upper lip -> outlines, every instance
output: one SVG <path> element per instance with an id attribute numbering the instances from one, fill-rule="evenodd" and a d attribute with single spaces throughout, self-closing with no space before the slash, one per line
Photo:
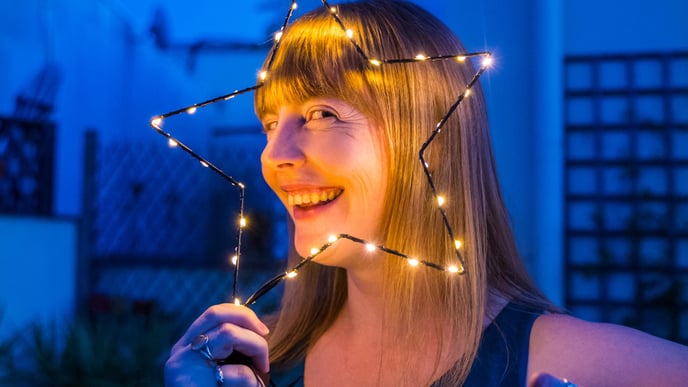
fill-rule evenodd
<path id="1" fill-rule="evenodd" d="M 310 184 L 295 184 L 281 185 L 280 188 L 282 191 L 288 194 L 302 194 L 314 192 L 318 192 L 328 190 L 338 190 L 343 188 L 336 186 L 325 186 Z"/>

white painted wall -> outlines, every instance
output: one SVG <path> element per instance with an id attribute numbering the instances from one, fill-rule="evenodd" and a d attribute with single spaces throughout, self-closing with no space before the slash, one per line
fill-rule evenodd
<path id="1" fill-rule="evenodd" d="M 0 340 L 28 323 L 56 321 L 58 324 L 71 318 L 75 310 L 75 282 L 77 254 L 77 226 L 75 220 L 33 217 L 0 215 L 0 309 L 3 315 L 0 321 Z"/>

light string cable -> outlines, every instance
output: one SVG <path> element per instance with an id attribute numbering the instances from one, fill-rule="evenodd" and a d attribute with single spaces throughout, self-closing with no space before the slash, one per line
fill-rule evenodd
<path id="1" fill-rule="evenodd" d="M 363 245 L 370 252 L 377 250 L 405 259 L 413 267 L 421 265 L 437 270 L 461 274 L 465 272 L 465 263 L 460 252 L 461 242 L 455 238 L 443 206 L 446 199 L 438 194 L 427 163 L 424 157 L 425 150 L 440 132 L 447 120 L 470 93 L 471 88 L 491 63 L 491 54 L 487 52 L 476 52 L 451 55 L 427 56 L 420 54 L 413 58 L 379 59 L 372 58 L 357 44 L 352 30 L 348 29 L 338 15 L 338 9 L 329 5 L 326 0 L 320 0 L 323 5 L 342 29 L 361 57 L 372 65 L 379 66 L 386 64 L 399 64 L 446 60 L 455 60 L 461 63 L 465 62 L 468 58 L 483 57 L 482 64 L 465 88 L 438 123 L 419 151 L 419 158 L 431 190 L 434 196 L 449 238 L 454 242 L 458 264 L 445 267 L 436 263 L 416 258 L 384 246 L 374 244 L 348 234 L 339 234 L 330 236 L 327 242 L 318 248 L 311 249 L 311 254 L 289 269 L 267 281 L 243 303 L 248 306 L 254 303 L 285 279 L 296 277 L 301 268 L 339 240 L 344 239 Z M 265 68 L 259 73 L 259 81 L 256 85 L 196 104 L 154 117 L 151 121 L 151 125 L 157 132 L 166 137 L 170 146 L 177 146 L 198 160 L 204 167 L 208 167 L 240 190 L 240 226 L 237 232 L 237 240 L 236 255 L 231 259 L 234 266 L 233 300 L 237 304 L 241 304 L 237 295 L 241 236 L 242 228 L 247 224 L 243 214 L 244 185 L 232 178 L 206 159 L 199 155 L 170 134 L 162 130 L 162 120 L 168 117 L 184 113 L 193 114 L 197 109 L 214 103 L 231 99 L 238 95 L 253 91 L 263 86 L 271 67 L 280 43 L 281 37 L 297 7 L 296 1 L 292 0 L 283 24 L 279 31 L 275 34 L 269 60 Z"/>

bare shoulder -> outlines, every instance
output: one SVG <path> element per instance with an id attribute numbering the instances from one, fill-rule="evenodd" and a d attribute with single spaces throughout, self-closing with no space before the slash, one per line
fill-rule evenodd
<path id="1" fill-rule="evenodd" d="M 664 386 L 683 385 L 688 378 L 688 347 L 649 335 L 640 331 L 626 327 L 610 324 L 589 322 L 566 315 L 548 314 L 539 317 L 535 322 L 531 333 L 528 372 L 529 376 L 535 372 L 545 372 L 560 377 L 566 378 L 581 386 L 610 386 L 614 385 L 637 386 L 659 385 Z"/>

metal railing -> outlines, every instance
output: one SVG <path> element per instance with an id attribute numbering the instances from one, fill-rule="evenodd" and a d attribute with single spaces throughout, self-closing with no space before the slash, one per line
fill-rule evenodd
<path id="1" fill-rule="evenodd" d="M 83 244 L 88 252 L 87 261 L 81 271 L 88 277 L 86 301 L 95 299 L 102 305 L 102 299 L 124 299 L 156 304 L 156 308 L 187 323 L 208 305 L 229 301 L 232 275 L 229 259 L 235 245 L 236 193 L 230 186 L 182 152 L 170 149 L 161 141 L 142 143 L 123 142 L 100 144 L 95 133 L 89 132 L 86 139 L 85 198 L 83 206 L 83 223 L 88 229 Z M 259 159 L 262 143 L 261 133 L 257 128 L 252 135 L 215 134 L 207 151 L 214 163 L 227 169 L 247 186 L 246 213 L 249 223 L 245 230 L 239 287 L 240 295 L 247 296 L 269 277 L 283 269 L 285 253 L 272 246 L 285 246 L 286 220 L 283 210 L 262 180 Z M 277 293 L 257 307 L 259 312 L 275 309 L 279 297 Z"/>
<path id="2" fill-rule="evenodd" d="M 688 343 L 688 52 L 625 55 L 574 56 L 565 58 L 565 218 L 566 306 L 575 314 L 592 319 L 629 325 L 672 340 Z"/>
<path id="3" fill-rule="evenodd" d="M 0 213 L 11 214 L 52 215 L 53 205 L 53 173 L 54 151 L 54 124 L 47 121 L 37 121 L 6 117 L 0 117 Z"/>

